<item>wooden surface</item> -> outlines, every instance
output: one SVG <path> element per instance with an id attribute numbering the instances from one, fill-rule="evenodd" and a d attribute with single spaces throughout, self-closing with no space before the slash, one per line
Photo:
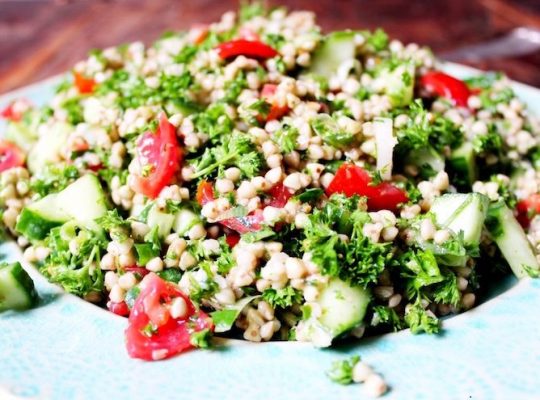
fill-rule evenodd
<path id="1" fill-rule="evenodd" d="M 237 0 L 107 0 L 0 0 L 0 93 L 40 80 L 68 69 L 91 49 L 137 40 L 150 42 L 164 31 L 185 29 L 195 22 L 210 22 L 216 20 L 224 11 L 237 8 Z M 464 45 L 483 41 L 500 35 L 514 27 L 522 25 L 540 25 L 540 0 L 451 0 L 447 1 L 429 0 L 317 0 L 275 1 L 271 5 L 282 4 L 294 9 L 307 9 L 315 11 L 324 30 L 383 27 L 392 36 L 407 42 L 412 41 L 430 46 L 437 52 L 454 49 Z M 540 52 L 517 58 L 488 60 L 474 66 L 504 71 L 514 79 L 540 87 Z"/>

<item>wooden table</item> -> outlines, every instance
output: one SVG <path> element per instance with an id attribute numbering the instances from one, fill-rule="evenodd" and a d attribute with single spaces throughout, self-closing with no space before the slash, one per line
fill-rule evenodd
<path id="1" fill-rule="evenodd" d="M 75 0 L 71 1 L 37 0 L 0 0 L 0 93 L 28 84 L 69 69 L 76 61 L 82 59 L 90 49 L 139 40 L 150 42 L 164 31 L 185 29 L 195 22 L 210 22 L 216 20 L 224 11 L 237 8 L 237 0 L 108 0 Z M 436 51 L 445 51 L 498 36 L 514 27 L 522 25 L 540 26 L 540 1 L 534 0 L 511 1 L 497 0 L 379 0 L 375 1 L 333 0 L 270 0 L 271 5 L 282 4 L 294 9 L 309 9 L 316 12 L 324 30 L 351 28 L 373 28 L 381 26 L 392 36 L 406 42 L 412 41 L 430 46 Z M 505 71 L 513 78 L 540 87 L 540 52 L 528 56 L 510 59 L 495 59 L 474 65 L 481 68 Z"/>

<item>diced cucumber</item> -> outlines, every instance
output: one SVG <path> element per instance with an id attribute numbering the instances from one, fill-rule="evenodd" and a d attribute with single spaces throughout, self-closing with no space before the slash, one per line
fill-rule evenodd
<path id="1" fill-rule="evenodd" d="M 364 289 L 360 287 L 353 287 L 341 280 L 337 279 L 332 279 L 324 290 L 320 294 L 317 301 L 321 308 L 321 315 L 318 319 L 320 323 L 329 329 L 335 337 L 357 326 L 363 321 L 370 299 L 369 293 Z"/>
<path id="2" fill-rule="evenodd" d="M 534 251 L 523 229 L 516 219 L 512 211 L 503 201 L 499 201 L 490 205 L 486 222 L 486 226 L 493 238 L 515 275 L 519 278 L 529 276 L 528 271 L 540 271 L 540 265 L 537 259 Z"/>
<path id="3" fill-rule="evenodd" d="M 24 270 L 19 262 L 10 264 L 6 263 L 0 264 L 0 312 L 10 309 L 21 310 L 30 308 L 37 302 L 37 294 L 35 290 L 33 281 L 25 270 Z"/>
<path id="4" fill-rule="evenodd" d="M 391 102 L 394 107 L 403 107 L 409 105 L 413 100 L 415 76 L 415 67 L 413 61 L 405 62 L 393 68 L 383 68 L 378 75 L 378 79 L 382 84 L 383 92 L 389 96 Z"/>
<path id="5" fill-rule="evenodd" d="M 484 195 L 477 193 L 473 193 L 463 194 L 457 193 L 455 194 L 445 194 L 435 199 L 431 208 L 431 211 L 435 217 L 437 224 L 441 227 L 450 229 L 455 233 L 463 232 L 464 245 L 479 245 L 481 234 L 489 203 L 489 199 Z"/>
<path id="6" fill-rule="evenodd" d="M 147 223 L 150 228 L 158 227 L 158 233 L 161 238 L 165 238 L 171 231 L 173 225 L 175 221 L 175 215 L 164 212 L 160 210 L 155 202 L 150 209 L 147 216 Z"/>
<path id="7" fill-rule="evenodd" d="M 104 216 L 107 210 L 106 203 L 106 199 L 98 179 L 93 175 L 85 175 L 68 186 L 59 193 L 51 194 L 28 206 L 23 209 L 16 226 L 16 230 L 31 239 L 39 240 L 43 239 L 52 228 L 70 220 L 73 220 L 83 225 L 89 229 L 100 229 L 94 219 Z"/>
<path id="8" fill-rule="evenodd" d="M 173 227 L 175 232 L 182 236 L 186 234 L 192 227 L 201 222 L 200 216 L 188 209 L 182 209 L 177 212 L 174 222 Z"/>
<path id="9" fill-rule="evenodd" d="M 72 125 L 61 122 L 57 122 L 50 126 L 49 126 L 45 133 L 41 136 L 31 149 L 28 155 L 27 161 L 30 171 L 35 174 L 40 172 L 47 164 L 57 162 L 60 160 L 60 152 L 62 147 L 66 144 L 68 136 L 74 129 Z"/>
<path id="10" fill-rule="evenodd" d="M 310 340 L 314 346 L 321 347 L 325 347 L 329 346 L 334 338 L 360 325 L 365 317 L 366 311 L 371 299 L 371 296 L 369 291 L 360 287 L 352 287 L 347 283 L 337 278 L 333 278 L 321 292 L 316 302 L 320 307 L 321 312 L 319 316 L 311 316 L 305 321 L 303 321 L 304 339 Z"/>
<path id="11" fill-rule="evenodd" d="M 456 181 L 468 187 L 470 187 L 476 180 L 477 174 L 475 153 L 473 145 L 469 142 L 464 142 L 461 146 L 454 150 L 449 158 L 449 164 L 455 173 L 455 177 Z"/>
<path id="12" fill-rule="evenodd" d="M 445 170 L 445 161 L 443 157 L 433 149 L 430 145 L 422 148 L 411 151 L 407 157 L 406 164 L 410 164 L 414 165 L 420 169 L 420 176 L 425 177 L 435 176 L 438 172 Z"/>
<path id="13" fill-rule="evenodd" d="M 313 55 L 311 65 L 307 72 L 319 76 L 329 79 L 336 73 L 340 65 L 346 61 L 355 59 L 356 53 L 355 32 L 351 31 L 339 31 L 327 35 L 323 42 L 317 49 Z"/>
<path id="14" fill-rule="evenodd" d="M 27 125 L 22 122 L 12 121 L 8 124 L 5 136 L 6 139 L 16 144 L 20 148 L 28 153 L 37 139 L 35 134 L 28 125 Z"/>
<path id="15" fill-rule="evenodd" d="M 34 240 L 43 240 L 51 229 L 62 224 L 70 219 L 70 216 L 57 206 L 57 194 L 53 193 L 26 207 L 22 211 L 18 219 L 16 226 L 16 230 L 28 238 Z"/>
<path id="16" fill-rule="evenodd" d="M 58 193 L 57 202 L 58 207 L 76 221 L 91 229 L 97 228 L 96 219 L 105 215 L 107 211 L 107 202 L 100 183 L 96 176 L 88 174 L 81 177 Z"/>

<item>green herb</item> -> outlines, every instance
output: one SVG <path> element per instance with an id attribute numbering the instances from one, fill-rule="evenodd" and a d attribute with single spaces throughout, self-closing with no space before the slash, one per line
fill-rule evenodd
<path id="1" fill-rule="evenodd" d="M 249 296 L 243 298 L 233 305 L 222 310 L 214 311 L 210 315 L 215 326 L 215 332 L 219 333 L 229 331 L 240 314 L 243 309 L 251 302 L 260 296 Z"/>
<path id="2" fill-rule="evenodd" d="M 373 309 L 374 314 L 373 318 L 372 325 L 385 324 L 390 326 L 393 331 L 398 331 L 403 329 L 403 322 L 395 310 L 387 306 L 374 306 Z"/>
<path id="3" fill-rule="evenodd" d="M 240 0 L 239 19 L 242 24 L 243 23 L 252 19 L 258 16 L 265 16 L 266 12 L 264 5 L 264 2 L 260 1 L 252 1 Z"/>
<path id="4" fill-rule="evenodd" d="M 206 349 L 211 347 L 211 343 L 212 333 L 209 329 L 203 329 L 203 330 L 192 333 L 190 339 L 190 344 L 197 348 L 201 348 Z"/>
<path id="5" fill-rule="evenodd" d="M 355 134 L 342 130 L 338 125 L 336 120 L 327 114 L 319 114 L 311 120 L 311 126 L 315 133 L 322 138 L 324 142 L 334 147 L 340 148 L 351 144 L 355 139 Z"/>
<path id="6" fill-rule="evenodd" d="M 234 123 L 227 113 L 226 110 L 226 105 L 221 103 L 214 103 L 208 107 L 205 111 L 195 115 L 194 122 L 197 131 L 204 133 L 208 135 L 212 143 L 219 143 L 221 140 L 221 136 L 230 135 L 234 127 Z"/>
<path id="7" fill-rule="evenodd" d="M 379 28 L 371 33 L 367 33 L 366 41 L 366 45 L 374 52 L 379 52 L 387 48 L 389 41 L 388 36 L 384 30 Z"/>
<path id="8" fill-rule="evenodd" d="M 225 95 L 222 100 L 227 103 L 234 104 L 238 104 L 238 99 L 242 91 L 248 87 L 247 81 L 243 72 L 237 75 L 233 80 L 226 83 L 225 88 Z"/>
<path id="9" fill-rule="evenodd" d="M 273 307 L 285 308 L 290 307 L 295 304 L 301 304 L 303 298 L 302 293 L 296 289 L 290 286 L 280 289 L 276 289 L 270 288 L 265 290 L 262 294 L 262 299 L 268 303 Z"/>
<path id="10" fill-rule="evenodd" d="M 43 171 L 39 175 L 35 175 L 32 179 L 30 185 L 31 190 L 39 195 L 39 197 L 44 197 L 49 194 L 58 192 L 62 190 L 79 177 L 79 171 L 75 166 L 71 165 L 52 164 L 45 167 Z"/>
<path id="11" fill-rule="evenodd" d="M 158 276 L 165 280 L 170 282 L 177 283 L 179 282 L 182 276 L 182 272 L 178 269 L 174 268 L 168 268 L 164 270 L 157 273 Z"/>
<path id="12" fill-rule="evenodd" d="M 303 203 L 315 202 L 316 201 L 324 194 L 324 190 L 323 190 L 319 188 L 311 188 L 306 190 L 300 194 L 295 196 L 294 198 Z"/>
<path id="13" fill-rule="evenodd" d="M 129 289 L 126 293 L 125 299 L 124 300 L 130 310 L 132 309 L 136 300 L 139 295 L 141 290 L 139 286 L 137 285 Z"/>
<path id="14" fill-rule="evenodd" d="M 279 129 L 274 132 L 272 139 L 278 146 L 283 153 L 289 153 L 295 150 L 297 143 L 297 139 L 299 135 L 298 129 L 288 124 L 283 124 Z"/>
<path id="15" fill-rule="evenodd" d="M 81 105 L 79 97 L 73 97 L 68 99 L 61 103 L 60 107 L 66 111 L 67 115 L 67 121 L 73 125 L 75 125 L 84 121 L 83 113 L 83 109 Z"/>
<path id="16" fill-rule="evenodd" d="M 99 266 L 100 258 L 108 244 L 103 236 L 95 232 L 82 228 L 72 226 L 70 236 L 66 237 L 66 229 L 62 226 L 52 229 L 45 241 L 45 245 L 52 251 L 38 270 L 52 282 L 60 284 L 66 291 L 82 297 L 92 292 L 101 292 L 103 288 L 103 274 Z M 69 248 L 69 243 L 72 239 L 78 242 L 78 251 L 74 255 Z"/>
<path id="17" fill-rule="evenodd" d="M 174 60 L 176 63 L 183 64 L 187 64 L 193 60 L 196 55 L 198 51 L 198 50 L 197 46 L 193 45 L 185 45 L 175 57 L 174 55 Z"/>
<path id="18" fill-rule="evenodd" d="M 413 304 L 409 309 L 404 318 L 407 325 L 410 329 L 413 334 L 416 334 L 421 332 L 425 332 L 429 334 L 438 333 L 440 330 L 440 324 L 439 320 L 435 317 L 428 315 L 425 309 L 419 304 Z"/>
<path id="19" fill-rule="evenodd" d="M 343 385 L 347 385 L 353 382 L 353 369 L 356 364 L 361 361 L 359 355 L 355 355 L 347 359 L 334 361 L 332 364 L 331 369 L 326 372 L 327 376 L 333 381 L 339 384 Z"/>
<path id="20" fill-rule="evenodd" d="M 371 283 L 375 283 L 379 275 L 393 258 L 391 244 L 385 243 L 374 243 L 362 234 L 362 229 L 365 223 L 371 221 L 368 213 L 360 209 L 363 204 L 358 196 L 346 197 L 342 195 L 333 195 L 322 209 L 316 209 L 309 217 L 308 224 L 304 230 L 305 236 L 303 243 L 303 250 L 311 252 L 313 262 L 319 266 L 323 274 L 338 277 L 355 285 L 366 286 Z M 347 235 L 350 239 L 346 242 L 338 236 L 340 234 Z"/>
<path id="21" fill-rule="evenodd" d="M 266 239 L 270 238 L 276 235 L 276 234 L 272 229 L 268 228 L 264 228 L 262 229 L 257 231 L 251 232 L 246 233 L 242 235 L 242 240 L 247 243 L 253 243 Z"/>
<path id="22" fill-rule="evenodd" d="M 233 134 L 222 138 L 222 144 L 211 148 L 207 148 L 201 157 L 192 161 L 191 165 L 195 168 L 195 172 L 191 179 L 206 177 L 214 173 L 223 171 L 225 168 L 234 166 L 240 169 L 244 178 L 250 178 L 256 175 L 262 166 L 262 161 L 261 156 L 248 135 L 238 132 L 234 132 Z"/>
<path id="23" fill-rule="evenodd" d="M 279 34 L 267 33 L 263 35 L 263 42 L 264 42 L 270 46 L 278 50 L 286 43 L 286 40 L 283 35 Z"/>

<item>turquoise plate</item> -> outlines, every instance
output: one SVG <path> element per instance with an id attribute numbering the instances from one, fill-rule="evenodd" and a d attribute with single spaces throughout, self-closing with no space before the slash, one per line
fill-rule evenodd
<path id="1" fill-rule="evenodd" d="M 444 332 L 439 335 L 413 335 L 408 331 L 389 334 L 326 350 L 319 350 L 306 343 L 280 342 L 259 344 L 230 340 L 209 351 L 193 351 L 166 361 L 146 362 L 130 359 L 125 352 L 123 337 L 126 320 L 62 292 L 39 275 L 31 267 L 26 266 L 33 276 L 42 299 L 38 308 L 24 312 L 7 312 L 0 315 L 0 399 L 130 399 L 188 399 L 198 400 L 255 399 L 334 400 L 367 398 L 361 385 L 339 386 L 324 376 L 332 361 L 357 353 L 384 376 L 391 389 L 384 399 L 474 399 L 505 400 L 540 399 L 540 280 L 525 279 L 517 283 L 516 279 L 508 279 L 487 302 L 463 314 L 444 321 Z M 24 96 L 39 104 L 49 99 L 59 78 L 54 78 L 0 97 L 0 106 L 15 97 Z M 540 90 L 515 83 L 515 89 L 533 111 L 540 115 Z M 478 71 L 455 65 L 447 65 L 446 70 L 459 76 L 468 76 Z M 18 259 L 22 253 L 11 243 L 3 246 L 10 259 Z"/>

